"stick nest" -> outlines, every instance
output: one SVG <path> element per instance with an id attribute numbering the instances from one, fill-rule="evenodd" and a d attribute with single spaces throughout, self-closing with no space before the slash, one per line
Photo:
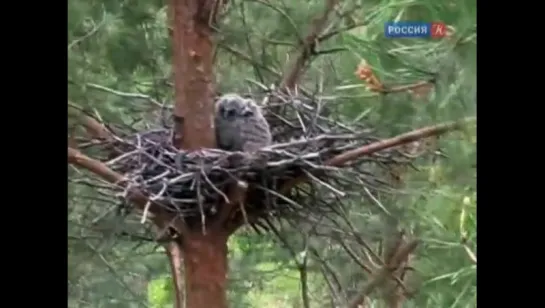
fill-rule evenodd
<path id="1" fill-rule="evenodd" d="M 195 152 L 186 152 L 175 149 L 171 142 L 172 131 L 169 126 L 125 136 L 115 144 L 116 150 L 123 153 L 106 163 L 113 169 L 124 174 L 128 180 L 128 188 L 137 188 L 149 195 L 150 200 L 171 212 L 178 212 L 190 228 L 203 227 L 203 222 L 213 220 L 228 202 L 237 203 L 228 219 L 240 222 L 247 221 L 259 225 L 260 218 L 279 216 L 286 218 L 308 217 L 315 214 L 326 214 L 339 211 L 340 197 L 359 195 L 364 187 L 374 190 L 386 187 L 386 182 L 382 178 L 380 168 L 393 164 L 404 164 L 409 161 L 400 151 L 388 150 L 362 157 L 341 166 L 329 166 L 327 161 L 339 154 L 378 141 L 377 137 L 372 136 L 372 130 L 361 125 L 345 125 L 342 119 L 335 119 L 329 106 L 332 102 L 305 96 L 294 97 L 277 93 L 269 93 L 264 97 L 254 98 L 262 106 L 265 116 L 271 127 L 274 144 L 255 153 L 228 152 L 217 149 L 206 149 Z M 232 194 L 236 186 L 245 193 L 245 198 L 234 200 Z M 303 184 L 299 180 L 303 177 L 307 178 Z M 294 182 L 300 183 L 291 187 Z"/>

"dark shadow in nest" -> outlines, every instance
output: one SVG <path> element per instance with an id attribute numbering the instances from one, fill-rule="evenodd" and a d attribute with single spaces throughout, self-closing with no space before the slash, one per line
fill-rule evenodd
<path id="1" fill-rule="evenodd" d="M 229 190 L 233 184 L 242 182 L 248 185 L 244 208 L 245 213 L 252 223 L 259 223 L 259 219 L 274 216 L 286 218 L 305 217 L 311 215 L 338 212 L 340 197 L 357 194 L 365 186 L 375 190 L 387 185 L 377 173 L 377 167 L 386 164 L 408 162 L 396 151 L 390 150 L 360 158 L 341 168 L 325 165 L 327 160 L 346 151 L 355 149 L 378 140 L 367 127 L 348 126 L 332 118 L 321 100 L 307 97 L 294 98 L 278 94 L 270 94 L 260 101 L 272 131 L 274 144 L 255 153 L 228 152 L 217 149 L 210 149 L 191 153 L 179 151 L 172 146 L 171 139 L 172 131 L 167 127 L 124 137 L 115 146 L 122 154 L 107 162 L 113 169 L 126 175 L 130 185 L 147 193 L 153 201 L 170 211 L 179 213 L 190 228 L 201 228 L 203 220 L 209 222 L 216 219 L 220 207 L 227 202 Z M 279 192 L 285 183 L 301 176 L 307 176 L 310 181 L 283 192 Z M 233 219 L 242 219 L 240 211 Z"/>

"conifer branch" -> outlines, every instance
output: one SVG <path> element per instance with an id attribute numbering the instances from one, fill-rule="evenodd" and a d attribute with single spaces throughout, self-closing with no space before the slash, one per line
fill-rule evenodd
<path id="1" fill-rule="evenodd" d="M 459 121 L 443 123 L 418 129 L 387 139 L 382 140 L 345 152 L 334 157 L 327 161 L 325 165 L 334 166 L 341 166 L 349 162 L 357 159 L 365 155 L 368 155 L 385 149 L 394 147 L 432 136 L 437 136 L 453 130 L 457 130 L 463 128 L 465 124 L 476 121 L 476 118 L 471 117 Z M 303 176 L 295 178 L 285 184 L 281 191 L 281 192 L 285 192 L 301 182 L 305 181 L 307 177 L 303 175 Z"/>
<path id="2" fill-rule="evenodd" d="M 323 13 L 313 20 L 313 24 L 309 33 L 304 39 L 298 51 L 298 55 L 293 63 L 290 63 L 289 68 L 285 73 L 281 84 L 281 88 L 293 89 L 299 80 L 299 79 L 305 68 L 306 64 L 315 51 L 315 48 L 319 38 L 326 26 L 330 14 L 334 9 L 334 7 L 338 4 L 339 0 L 326 0 L 326 4 Z"/>

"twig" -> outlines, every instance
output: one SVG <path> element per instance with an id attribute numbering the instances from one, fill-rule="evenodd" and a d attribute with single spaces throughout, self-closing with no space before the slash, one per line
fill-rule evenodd
<path id="1" fill-rule="evenodd" d="M 251 42 L 250 35 L 250 31 L 246 31 L 245 36 L 246 45 L 248 46 L 248 50 L 251 56 L 252 62 L 259 62 L 255 60 L 255 54 L 254 49 Z M 240 1 L 239 6 L 243 28 L 247 29 L 251 29 L 250 28 L 247 24 L 245 10 L 245 1 Z M 254 72 L 257 78 L 262 82 L 264 82 L 264 79 L 259 69 L 259 66 L 255 65 L 253 65 Z"/>
<path id="2" fill-rule="evenodd" d="M 316 249 L 312 247 L 308 250 L 313 254 L 314 258 L 319 262 L 321 266 L 320 270 L 325 279 L 331 294 L 339 304 L 341 301 L 341 294 L 345 302 L 346 295 L 340 282 L 340 280 L 332 267 L 321 257 Z M 328 276 L 332 276 L 330 280 Z"/>
<path id="3" fill-rule="evenodd" d="M 379 287 L 386 282 L 387 278 L 391 275 L 392 272 L 396 270 L 398 266 L 416 247 L 418 242 L 415 240 L 408 243 L 399 249 L 398 253 L 392 258 L 392 262 L 386 265 L 377 271 L 370 280 L 363 288 L 362 291 L 351 300 L 347 307 L 350 308 L 357 308 L 364 300 L 375 288 Z"/>
<path id="4" fill-rule="evenodd" d="M 161 191 L 156 195 L 151 196 L 147 202 L 144 208 L 143 214 L 140 222 L 143 224 L 146 222 L 148 213 L 152 202 L 153 202 L 160 198 L 165 192 L 168 186 L 164 183 L 163 184 Z"/>
<path id="5" fill-rule="evenodd" d="M 300 262 L 296 259 L 298 269 L 300 274 L 301 288 L 301 293 L 303 305 L 304 308 L 310 308 L 310 304 L 308 288 L 308 277 L 307 273 L 308 259 L 308 234 L 304 239 L 304 244 L 305 248 L 302 253 L 302 261 Z"/>
<path id="6" fill-rule="evenodd" d="M 318 39 L 319 42 L 322 42 L 329 39 L 330 38 L 343 32 L 349 31 L 358 27 L 363 26 L 367 24 L 367 22 L 357 22 L 359 23 L 355 23 L 352 25 L 336 29 L 326 33 L 320 36 Z"/>
<path id="7" fill-rule="evenodd" d="M 467 123 L 475 120 L 475 118 L 468 118 L 461 121 L 445 123 L 422 128 L 391 138 L 379 141 L 359 148 L 354 150 L 343 153 L 333 158 L 326 163 L 327 165 L 338 166 L 342 165 L 359 157 L 373 153 L 382 150 L 415 141 L 420 139 L 443 134 L 452 130 L 461 129 Z"/>
<path id="8" fill-rule="evenodd" d="M 289 64 L 288 68 L 284 74 L 283 77 L 280 88 L 293 89 L 297 83 L 306 63 L 310 58 L 314 49 L 319 36 L 326 26 L 327 21 L 330 14 L 334 9 L 339 0 L 326 0 L 325 8 L 322 14 L 313 20 L 313 25 L 309 33 L 303 41 L 298 52 L 299 53 L 294 62 Z"/>
<path id="9" fill-rule="evenodd" d="M 295 22 L 290 16 L 287 12 L 267 1 L 259 0 L 250 0 L 252 1 L 261 4 L 270 8 L 282 15 L 290 25 L 298 37 L 299 42 L 302 44 L 304 43 L 303 39 L 300 34 L 298 30 L 298 28 Z"/>
<path id="10" fill-rule="evenodd" d="M 463 245 L 464 249 L 466 252 L 468 256 L 472 263 L 476 265 L 477 263 L 477 259 L 476 255 L 473 252 L 469 247 L 468 245 L 464 243 Z"/>
<path id="11" fill-rule="evenodd" d="M 433 84 L 433 80 L 427 80 L 425 81 L 420 81 L 412 84 L 395 86 L 393 87 L 374 88 L 372 90 L 376 92 L 385 93 L 396 93 L 416 90 L 422 87 L 427 86 Z"/>
<path id="12" fill-rule="evenodd" d="M 168 257 L 172 275 L 173 282 L 175 289 L 174 293 L 175 293 L 176 307 L 183 307 L 184 302 L 182 297 L 184 293 L 183 262 L 183 254 L 181 249 L 181 245 L 179 245 L 175 242 L 171 241 L 164 245 Z"/>
<path id="13" fill-rule="evenodd" d="M 306 176 L 310 179 L 314 181 L 320 185 L 325 187 L 334 193 L 340 196 L 340 197 L 344 197 L 346 194 L 343 192 L 335 188 L 331 185 L 321 180 L 314 176 L 309 172 L 305 170 L 303 170 Z"/>
<path id="14" fill-rule="evenodd" d="M 202 235 L 206 235 L 206 216 L 204 210 L 203 203 L 203 199 L 204 199 L 201 193 L 201 191 L 200 178 L 201 174 L 197 174 L 199 175 L 196 177 L 194 182 L 196 185 L 197 200 L 198 202 L 199 210 L 201 217 L 201 227 Z"/>
<path id="15" fill-rule="evenodd" d="M 239 200 L 239 204 L 242 215 L 244 220 L 243 221 L 247 224 L 249 224 L 249 221 L 247 213 L 246 213 L 244 200 L 241 197 L 241 200 Z M 245 182 L 240 181 L 238 182 L 237 183 L 237 189 L 240 190 L 239 194 L 240 194 L 244 192 L 244 195 L 248 188 L 248 184 Z"/>
<path id="16" fill-rule="evenodd" d="M 225 44 L 219 43 L 218 46 L 219 47 L 227 51 L 237 57 L 249 63 L 254 67 L 258 67 L 262 69 L 276 77 L 280 77 L 282 74 L 272 68 L 268 67 L 257 61 L 256 61 L 251 57 L 241 51 L 238 50 L 232 47 Z"/>
<path id="17" fill-rule="evenodd" d="M 159 107 L 163 107 L 164 104 L 162 104 L 158 101 L 147 95 L 139 93 L 133 93 L 123 92 L 116 90 L 100 85 L 92 83 L 86 83 L 86 87 L 87 86 L 94 89 L 102 91 L 119 96 L 125 98 L 129 98 L 146 100 Z"/>
<path id="18" fill-rule="evenodd" d="M 360 179 L 360 181 L 362 184 L 363 189 L 365 193 L 375 205 L 376 205 L 382 210 L 389 216 L 391 217 L 393 216 L 386 208 L 371 192 L 367 187 L 363 186 L 363 183 Z"/>
<path id="19" fill-rule="evenodd" d="M 473 116 L 456 122 L 449 122 L 422 128 L 391 138 L 382 140 L 345 152 L 334 157 L 327 161 L 325 164 L 331 166 L 341 166 L 360 157 L 374 153 L 385 149 L 390 148 L 418 140 L 424 138 L 443 134 L 450 131 L 463 128 L 465 124 L 476 120 Z M 284 193 L 299 183 L 309 178 L 303 175 L 287 182 L 281 189 L 281 193 Z"/>
<path id="20" fill-rule="evenodd" d="M 105 140 L 110 141 L 114 141 L 115 139 L 114 134 L 110 131 L 102 124 L 92 117 L 84 112 L 82 108 L 73 103 L 68 100 L 68 106 L 76 110 L 76 116 L 80 118 L 85 129 L 89 134 L 93 138 Z"/>
<path id="21" fill-rule="evenodd" d="M 237 180 L 237 183 L 231 187 L 228 199 L 230 201 L 224 204 L 221 209 L 214 227 L 218 228 L 222 228 L 229 219 L 232 213 L 234 205 L 239 204 L 242 208 L 245 202 L 248 185 L 247 183 L 243 181 Z M 244 210 L 242 213 L 244 218 L 243 222 L 248 222 L 248 218 Z M 233 231 L 239 226 L 231 226 L 234 228 Z"/>
<path id="22" fill-rule="evenodd" d="M 229 199 L 226 194 L 221 191 L 208 177 L 205 172 L 204 167 L 201 171 L 201 175 L 202 175 L 206 183 L 217 193 L 223 198 L 225 203 L 229 203 L 230 202 Z"/>
<path id="23" fill-rule="evenodd" d="M 124 187 L 129 187 L 124 176 L 110 169 L 108 166 L 101 162 L 90 158 L 78 151 L 72 148 L 68 148 L 68 163 L 84 168 L 111 183 L 126 186 Z M 131 200 L 138 206 L 143 209 L 149 199 L 141 192 L 137 188 L 130 187 L 127 193 L 127 199 Z M 151 220 L 157 225 L 162 225 L 164 220 L 169 218 L 165 217 L 166 214 L 162 213 L 159 209 L 160 207 L 153 206 L 150 210 L 155 214 Z M 187 232 L 184 225 L 179 223 L 172 226 L 181 234 L 186 234 Z M 153 201 L 151 205 L 155 205 Z"/>
<path id="24" fill-rule="evenodd" d="M 68 46 L 68 50 L 69 50 L 76 45 L 87 39 L 96 33 L 97 33 L 100 28 L 105 24 L 106 16 L 106 11 L 103 7 L 103 14 L 102 19 L 98 24 L 93 26 L 93 29 L 92 29 L 87 33 L 81 37 L 76 39 L 69 44 Z"/>
<path id="25" fill-rule="evenodd" d="M 139 298 L 139 297 L 136 292 L 134 292 L 132 288 L 118 275 L 118 273 L 106 258 L 101 254 L 100 250 L 95 247 L 93 247 L 95 246 L 89 242 L 91 241 L 86 240 L 86 245 L 95 253 L 108 269 L 108 270 L 112 275 L 117 282 L 135 298 Z"/>

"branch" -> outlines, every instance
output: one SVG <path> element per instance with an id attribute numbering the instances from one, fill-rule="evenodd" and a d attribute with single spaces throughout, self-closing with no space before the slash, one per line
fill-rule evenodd
<path id="1" fill-rule="evenodd" d="M 364 26 L 369 22 L 357 22 L 359 23 L 355 23 L 352 25 L 341 28 L 336 29 L 326 33 L 320 36 L 318 39 L 319 43 L 327 40 L 338 34 L 349 31 L 358 27 Z"/>
<path id="2" fill-rule="evenodd" d="M 92 138 L 105 140 L 108 141 L 114 141 L 114 136 L 112 132 L 108 130 L 105 126 L 92 117 L 86 114 L 85 113 L 82 108 L 73 103 L 68 100 L 68 106 L 75 110 L 76 114 L 75 114 L 82 122 L 81 124 L 83 125 L 86 131 Z"/>
<path id="3" fill-rule="evenodd" d="M 464 249 L 468 256 L 471 262 L 476 265 L 477 263 L 477 258 L 475 254 L 468 245 L 464 243 L 463 245 Z"/>
<path id="4" fill-rule="evenodd" d="M 214 226 L 214 228 L 221 230 L 226 222 L 230 221 L 231 215 L 233 211 L 235 205 L 239 205 L 243 214 L 245 219 L 243 221 L 246 223 L 248 223 L 244 207 L 245 205 L 246 195 L 248 187 L 248 183 L 241 181 L 237 181 L 237 183 L 231 186 L 229 190 L 229 198 L 228 202 L 225 202 L 221 208 Z"/>
<path id="5" fill-rule="evenodd" d="M 362 156 L 372 154 L 379 151 L 415 141 L 420 139 L 443 134 L 453 130 L 457 130 L 463 128 L 465 124 L 476 121 L 475 117 L 471 117 L 455 122 L 449 122 L 426 127 L 387 139 L 381 140 L 359 148 L 345 152 L 334 157 L 327 161 L 324 165 L 335 166 L 341 166 Z M 284 193 L 296 185 L 308 179 L 305 175 L 303 175 L 287 182 L 281 189 L 281 193 Z"/>
<path id="6" fill-rule="evenodd" d="M 183 256 L 180 244 L 179 246 L 176 242 L 171 241 L 165 245 L 165 249 L 168 257 L 171 268 L 172 277 L 175 290 L 175 303 L 174 307 L 183 307 L 184 301 L 182 296 L 184 293 L 184 288 L 183 265 L 182 261 Z"/>
<path id="7" fill-rule="evenodd" d="M 310 306 L 309 302 L 310 302 L 308 294 L 308 272 L 307 268 L 308 264 L 308 253 L 309 249 L 308 242 L 308 233 L 303 239 L 305 248 L 302 253 L 302 260 L 299 260 L 298 255 L 293 248 L 288 242 L 281 234 L 280 232 L 270 220 L 266 219 L 266 224 L 277 238 L 289 252 L 295 263 L 299 272 L 300 279 L 301 293 L 303 308 L 309 308 Z"/>
<path id="8" fill-rule="evenodd" d="M 274 68 L 269 67 L 253 59 L 253 58 L 246 54 L 228 45 L 220 43 L 218 46 L 219 47 L 230 53 L 235 56 L 247 62 L 253 66 L 258 67 L 266 71 L 276 77 L 281 77 L 280 73 L 274 70 Z"/>
<path id="9" fill-rule="evenodd" d="M 405 92 L 417 91 L 426 88 L 431 89 L 430 87 L 434 85 L 435 81 L 432 79 L 433 80 L 429 80 L 419 81 L 415 83 L 411 84 L 394 86 L 390 87 L 385 86 L 383 87 L 370 87 L 370 90 L 374 92 L 385 94 Z"/>
<path id="10" fill-rule="evenodd" d="M 363 290 L 350 301 L 348 308 L 357 308 L 361 305 L 365 298 L 367 296 L 374 290 L 384 284 L 390 276 L 397 268 L 401 262 L 407 258 L 412 251 L 417 247 L 419 241 L 413 240 L 400 248 L 397 253 L 392 259 L 390 263 L 384 266 L 379 270 L 375 274 L 368 283 L 364 286 Z"/>
<path id="11" fill-rule="evenodd" d="M 362 156 L 371 154 L 379 151 L 415 141 L 420 139 L 443 134 L 453 130 L 461 129 L 467 122 L 474 121 L 476 118 L 469 118 L 461 121 L 445 123 L 426 127 L 419 129 L 391 138 L 379 141 L 341 154 L 329 160 L 326 164 L 333 166 L 341 166 L 346 163 Z"/>
<path id="12" fill-rule="evenodd" d="M 300 46 L 299 54 L 295 61 L 289 65 L 289 70 L 284 75 L 284 77 L 281 83 L 281 88 L 293 89 L 297 83 L 304 69 L 305 65 L 312 55 L 322 31 L 323 32 L 330 14 L 339 0 L 326 0 L 326 4 L 324 12 L 313 21 L 313 25 L 309 33 Z"/>
<path id="13" fill-rule="evenodd" d="M 68 52 L 73 47 L 80 44 L 82 42 L 97 33 L 100 28 L 105 24 L 106 18 L 106 10 L 103 10 L 102 20 L 97 24 L 93 21 L 93 29 L 92 29 L 84 35 L 74 40 L 69 44 L 68 45 Z"/>
<path id="14" fill-rule="evenodd" d="M 303 252 L 302 262 L 298 262 L 297 266 L 299 271 L 300 276 L 301 290 L 301 295 L 304 308 L 310 308 L 310 303 L 308 285 L 308 268 L 307 270 L 308 264 L 308 240 L 309 239 L 305 238 L 305 249 Z"/>
<path id="15" fill-rule="evenodd" d="M 328 286 L 331 295 L 334 301 L 338 303 L 342 302 L 341 298 L 346 298 L 346 294 L 343 289 L 338 276 L 333 269 L 323 257 L 321 257 L 317 250 L 313 247 L 310 247 L 309 250 L 313 255 L 315 259 L 319 262 L 321 266 L 320 270 Z M 332 278 L 330 280 L 328 276 Z"/>
<path id="16" fill-rule="evenodd" d="M 378 141 L 361 147 L 356 149 L 345 152 L 334 157 L 327 161 L 324 165 L 334 166 L 338 167 L 363 156 L 372 154 L 379 151 L 409 143 L 421 139 L 446 133 L 450 131 L 463 128 L 465 124 L 476 121 L 475 117 L 470 117 L 460 121 L 454 122 L 449 122 L 422 128 L 391 138 Z M 280 194 L 284 194 L 298 184 L 308 180 L 310 178 L 305 174 L 285 182 L 279 191 Z M 226 221 L 233 221 L 228 219 L 233 207 L 234 201 L 238 198 L 232 198 L 231 204 L 227 203 L 222 210 L 227 212 L 221 216 L 222 225 Z M 238 229 L 245 221 L 238 221 L 227 227 L 228 233 L 231 233 Z M 235 196 L 239 194 L 236 190 L 231 193 Z"/>
<path id="17" fill-rule="evenodd" d="M 99 161 L 90 158 L 77 150 L 68 147 L 68 161 L 69 163 L 86 169 L 96 174 L 105 180 L 113 184 L 120 184 L 125 181 L 125 178 L 120 174 L 112 170 L 103 163 Z"/>
<path id="18" fill-rule="evenodd" d="M 75 149 L 68 147 L 68 163 L 81 167 L 97 175 L 108 182 L 112 184 L 127 188 L 126 178 L 122 175 L 112 170 L 105 164 L 99 161 L 93 159 L 87 156 Z M 158 204 L 151 202 L 151 208 L 150 210 L 155 214 L 150 218 L 154 224 L 161 228 L 172 227 L 180 234 L 186 234 L 186 228 L 179 219 L 174 221 L 173 219 L 161 211 Z M 135 204 L 140 210 L 144 210 L 145 206 L 150 200 L 140 190 L 133 188 L 128 188 L 127 199 Z M 168 224 L 170 221 L 173 223 Z"/>
<path id="19" fill-rule="evenodd" d="M 86 85 L 90 88 L 94 89 L 115 95 L 123 98 L 140 99 L 145 100 L 149 102 L 158 107 L 163 107 L 163 104 L 158 101 L 150 96 L 140 93 L 132 93 L 124 92 L 116 90 L 100 85 L 92 83 L 86 83 Z"/>
<path id="20" fill-rule="evenodd" d="M 390 225 L 392 224 L 387 223 L 389 229 L 386 233 L 383 242 L 383 257 L 385 264 L 389 265 L 396 261 L 395 266 L 396 270 L 392 271 L 390 279 L 394 281 L 388 281 L 383 287 L 383 297 L 388 307 L 395 308 L 400 307 L 407 298 L 410 293 L 404 283 L 411 258 L 409 255 L 403 259 L 394 260 L 399 253 L 401 247 L 402 249 L 406 243 L 405 235 L 403 231 L 399 230 L 397 224 Z"/>

